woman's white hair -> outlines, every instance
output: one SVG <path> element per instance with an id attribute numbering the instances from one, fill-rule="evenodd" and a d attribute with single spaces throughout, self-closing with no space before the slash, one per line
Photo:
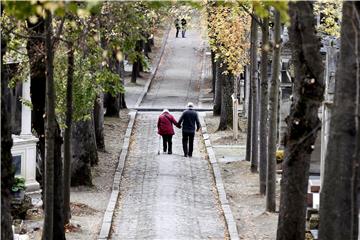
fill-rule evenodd
<path id="1" fill-rule="evenodd" d="M 163 109 L 162 113 L 166 113 L 165 112 L 169 113 L 169 110 L 167 109 Z"/>

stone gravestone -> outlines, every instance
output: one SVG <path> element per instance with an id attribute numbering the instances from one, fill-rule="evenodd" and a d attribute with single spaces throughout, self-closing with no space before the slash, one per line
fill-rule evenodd
<path id="1" fill-rule="evenodd" d="M 323 180 L 324 170 L 324 166 L 326 151 L 329 135 L 330 130 L 331 108 L 334 99 L 335 89 L 335 83 L 336 61 L 338 52 L 338 48 L 334 46 L 327 46 L 326 50 L 325 73 L 325 85 L 324 100 L 322 108 L 322 120 L 321 143 L 321 164 L 320 168 L 321 176 L 321 184 Z"/>
<path id="2" fill-rule="evenodd" d="M 292 86 L 291 78 L 289 72 L 289 60 L 285 58 L 282 60 L 281 69 L 280 82 L 279 101 L 279 105 L 278 126 L 278 145 L 281 150 L 284 146 L 284 137 L 286 133 L 287 129 L 287 125 L 285 121 L 286 117 L 289 115 L 290 111 L 291 104 Z"/>

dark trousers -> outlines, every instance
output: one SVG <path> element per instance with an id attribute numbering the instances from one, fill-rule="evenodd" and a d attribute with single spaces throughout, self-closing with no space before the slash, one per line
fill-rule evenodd
<path id="1" fill-rule="evenodd" d="M 177 38 L 179 33 L 180 29 L 181 28 L 176 28 L 176 36 Z"/>
<path id="2" fill-rule="evenodd" d="M 186 37 L 185 36 L 185 34 L 186 30 L 184 28 L 182 31 L 182 38 Z"/>
<path id="3" fill-rule="evenodd" d="M 193 150 L 193 144 L 195 133 L 182 132 L 182 143 L 183 147 L 184 155 L 191 156 L 192 156 Z"/>
<path id="4" fill-rule="evenodd" d="M 172 135 L 162 135 L 163 141 L 163 150 L 165 153 L 168 149 L 168 153 L 172 153 Z"/>

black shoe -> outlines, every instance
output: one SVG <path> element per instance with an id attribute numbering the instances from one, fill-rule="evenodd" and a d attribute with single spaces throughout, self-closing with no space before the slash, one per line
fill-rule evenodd
<path id="1" fill-rule="evenodd" d="M 172 154 L 172 152 L 168 152 L 168 154 Z"/>
<path id="2" fill-rule="evenodd" d="M 186 154 L 184 154 L 184 157 L 188 157 L 188 155 Z"/>
<path id="3" fill-rule="evenodd" d="M 191 157 L 193 156 L 189 154 L 188 157 L 192 158 Z"/>

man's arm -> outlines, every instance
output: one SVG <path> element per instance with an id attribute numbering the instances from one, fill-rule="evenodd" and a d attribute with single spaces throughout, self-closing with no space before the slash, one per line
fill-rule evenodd
<path id="1" fill-rule="evenodd" d="M 181 128 L 181 125 L 183 121 L 183 115 L 185 114 L 182 114 L 178 121 L 178 128 Z"/>
<path id="2" fill-rule="evenodd" d="M 199 131 L 201 127 L 200 121 L 199 120 L 197 112 L 196 115 L 196 122 L 197 130 L 195 131 Z"/>

